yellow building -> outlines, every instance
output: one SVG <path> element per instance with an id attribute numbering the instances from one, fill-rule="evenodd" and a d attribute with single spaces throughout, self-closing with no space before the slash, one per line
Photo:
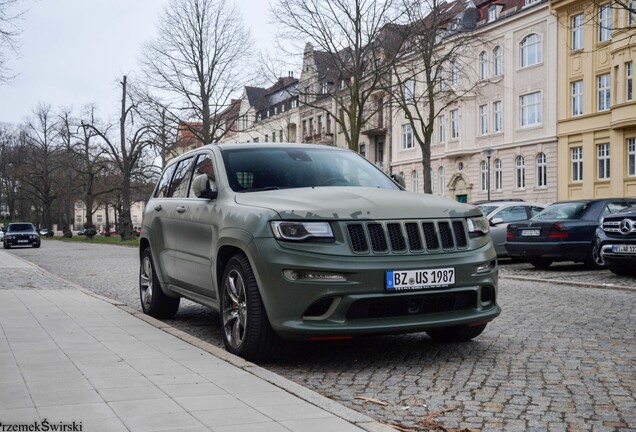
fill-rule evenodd
<path id="1" fill-rule="evenodd" d="M 634 65 L 636 58 L 636 15 L 633 11 L 634 0 L 625 2 L 632 5 L 631 10 L 621 6 L 616 2 L 597 0 L 551 0 L 551 7 L 556 14 L 559 22 L 558 41 L 558 113 L 558 200 L 629 196 L 636 197 L 636 92 L 634 88 Z"/>

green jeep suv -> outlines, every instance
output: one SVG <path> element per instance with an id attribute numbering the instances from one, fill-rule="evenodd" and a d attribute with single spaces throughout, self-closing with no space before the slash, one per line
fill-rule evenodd
<path id="1" fill-rule="evenodd" d="M 353 151 L 309 144 L 225 144 L 204 146 L 175 158 L 167 165 L 145 209 L 140 237 L 140 296 L 143 312 L 159 318 L 171 318 L 177 311 L 181 296 L 219 311 L 225 347 L 231 352 L 250 360 L 265 360 L 276 352 L 281 339 L 302 340 L 343 339 L 355 336 L 426 331 L 434 340 L 463 341 L 477 337 L 500 312 L 497 302 L 497 261 L 485 218 L 478 208 L 431 195 L 406 192 L 375 166 Z"/>

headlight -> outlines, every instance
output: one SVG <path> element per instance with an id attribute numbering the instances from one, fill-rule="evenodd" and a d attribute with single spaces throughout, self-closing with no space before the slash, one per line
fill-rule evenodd
<path id="1" fill-rule="evenodd" d="M 302 222 L 280 221 L 273 221 L 270 223 L 275 237 L 280 240 L 301 241 L 311 238 L 325 240 L 333 240 L 334 238 L 330 224 L 327 222 Z"/>
<path id="2" fill-rule="evenodd" d="M 476 217 L 467 218 L 467 223 L 469 234 L 474 235 L 484 235 L 489 233 L 489 224 L 486 218 L 482 216 Z"/>

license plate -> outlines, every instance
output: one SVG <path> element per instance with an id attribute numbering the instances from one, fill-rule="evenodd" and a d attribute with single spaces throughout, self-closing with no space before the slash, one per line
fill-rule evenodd
<path id="1" fill-rule="evenodd" d="M 540 229 L 522 229 L 521 232 L 521 236 L 524 237 L 531 237 L 540 236 Z"/>
<path id="2" fill-rule="evenodd" d="M 619 253 L 636 254 L 636 245 L 631 245 L 620 244 L 616 245 L 612 245 L 612 252 L 617 253 Z"/>
<path id="3" fill-rule="evenodd" d="M 455 282 L 455 268 L 439 268 L 437 269 L 416 270 L 396 271 L 386 271 L 386 289 L 390 291 L 402 291 L 415 290 L 427 288 L 443 287 L 452 286 Z"/>
<path id="4" fill-rule="evenodd" d="M 29 241 L 27 240 L 17 240 L 18 243 L 26 243 Z"/>

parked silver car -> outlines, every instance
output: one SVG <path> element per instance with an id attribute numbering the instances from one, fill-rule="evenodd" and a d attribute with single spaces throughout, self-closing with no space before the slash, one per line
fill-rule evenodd
<path id="1" fill-rule="evenodd" d="M 526 220 L 534 216 L 543 210 L 548 205 L 540 203 L 533 203 L 515 200 L 508 200 L 506 201 L 499 201 L 479 202 L 475 203 L 490 223 L 490 233 L 498 258 L 507 257 L 508 255 L 505 247 L 507 227 L 509 223 Z"/>

